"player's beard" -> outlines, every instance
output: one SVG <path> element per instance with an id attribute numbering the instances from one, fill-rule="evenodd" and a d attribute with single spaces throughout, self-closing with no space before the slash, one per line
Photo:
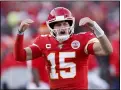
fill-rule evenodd
<path id="1" fill-rule="evenodd" d="M 70 29 L 69 31 L 70 28 L 69 27 L 65 28 L 59 29 L 55 31 L 56 35 L 56 40 L 60 42 L 61 44 L 64 40 L 65 42 L 68 38 L 69 40 L 70 35 L 69 34 Z"/>
<path id="2" fill-rule="evenodd" d="M 63 36 L 58 36 L 56 37 L 57 41 L 59 41 L 61 44 L 64 40 L 65 41 L 69 39 L 70 35 L 61 35 Z"/>

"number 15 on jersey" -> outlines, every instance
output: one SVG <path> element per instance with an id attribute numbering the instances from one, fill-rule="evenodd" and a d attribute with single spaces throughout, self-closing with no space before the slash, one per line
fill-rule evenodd
<path id="1" fill-rule="evenodd" d="M 65 59 L 68 58 L 75 58 L 76 54 L 75 56 L 75 52 L 59 52 L 59 68 L 62 69 L 66 68 L 64 69 L 69 68 L 70 70 L 70 72 L 66 72 L 65 70 L 60 70 L 58 74 L 56 71 L 56 64 L 55 59 L 56 55 L 55 57 L 56 54 L 54 53 L 50 53 L 47 57 L 48 60 L 51 64 L 51 68 L 50 66 L 51 69 L 50 74 L 50 78 L 53 79 L 59 79 L 59 74 L 60 72 L 60 76 L 65 79 L 68 78 L 74 78 L 76 75 L 76 64 L 73 62 L 65 62 Z"/>

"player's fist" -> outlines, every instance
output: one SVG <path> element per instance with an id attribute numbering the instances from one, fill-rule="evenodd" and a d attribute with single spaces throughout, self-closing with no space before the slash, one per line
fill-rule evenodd
<path id="1" fill-rule="evenodd" d="M 30 24 L 34 22 L 34 21 L 30 19 L 26 19 L 22 21 L 19 28 L 19 32 L 23 32 L 28 28 Z"/>
<path id="2" fill-rule="evenodd" d="M 85 18 L 80 19 L 79 24 L 79 26 L 82 26 L 87 24 L 88 26 L 93 27 L 94 23 L 95 22 L 88 17 L 83 17 Z"/>

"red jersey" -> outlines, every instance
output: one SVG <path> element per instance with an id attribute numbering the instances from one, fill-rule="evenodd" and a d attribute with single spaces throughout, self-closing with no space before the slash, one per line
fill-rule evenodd
<path id="1" fill-rule="evenodd" d="M 39 57 L 41 58 L 38 58 L 34 60 L 32 60 L 32 68 L 38 69 L 36 70 L 38 71 L 40 78 L 40 82 L 41 80 L 47 83 L 48 85 L 49 81 L 47 71 L 45 66 L 46 64 L 45 63 L 45 59 L 43 57 Z"/>
<path id="2" fill-rule="evenodd" d="M 42 55 L 46 58 L 47 62 L 46 64 L 48 71 L 50 79 L 50 85 L 51 89 L 87 89 L 88 87 L 87 72 L 88 74 L 88 57 L 90 55 L 85 53 L 85 50 L 87 46 L 88 48 L 87 42 L 89 45 L 89 41 L 91 41 L 92 42 L 95 37 L 93 34 L 94 33 L 86 32 L 82 32 L 84 33 L 74 34 L 67 40 L 60 44 L 55 38 L 49 35 L 41 35 L 35 40 L 33 45 L 37 46 L 41 51 L 40 56 Z"/>

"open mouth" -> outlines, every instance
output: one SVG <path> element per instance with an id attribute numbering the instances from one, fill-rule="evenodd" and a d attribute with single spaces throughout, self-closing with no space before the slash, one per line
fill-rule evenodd
<path id="1" fill-rule="evenodd" d="M 68 28 L 64 28 L 62 29 L 56 29 L 54 30 L 55 36 L 58 35 L 60 36 L 69 34 L 69 32 Z"/>
<path id="2" fill-rule="evenodd" d="M 65 31 L 60 31 L 60 33 L 58 34 L 62 35 L 66 33 Z"/>

